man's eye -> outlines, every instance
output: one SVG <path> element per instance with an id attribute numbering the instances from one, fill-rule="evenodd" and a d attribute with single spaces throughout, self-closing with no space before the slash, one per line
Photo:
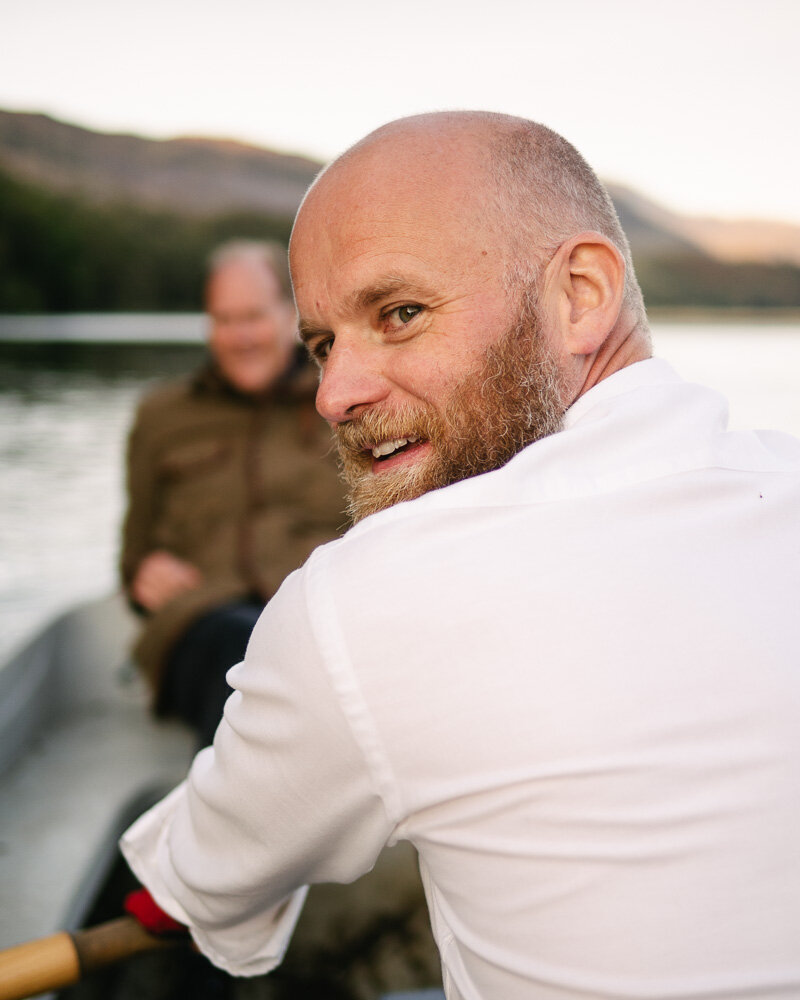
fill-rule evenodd
<path id="1" fill-rule="evenodd" d="M 333 341 L 333 338 L 328 338 L 315 341 L 310 347 L 310 352 L 313 359 L 320 362 L 328 358 Z"/>
<path id="2" fill-rule="evenodd" d="M 395 318 L 402 325 L 406 325 L 422 311 L 422 307 L 418 305 L 405 304 L 391 310 L 385 318 L 390 319 Z"/>

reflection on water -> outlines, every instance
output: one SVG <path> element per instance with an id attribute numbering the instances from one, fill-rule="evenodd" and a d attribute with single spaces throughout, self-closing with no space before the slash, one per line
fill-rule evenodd
<path id="1" fill-rule="evenodd" d="M 123 480 L 124 442 L 137 399 L 152 381 L 187 371 L 196 364 L 203 350 L 196 345 L 69 343 L 0 343 L 0 653 L 0 662 L 26 636 L 55 613 L 82 599 L 104 594 L 116 586 L 119 527 L 124 505 Z M 653 325 L 656 353 L 671 360 L 684 377 L 713 385 L 730 396 L 734 426 L 774 426 L 800 435 L 800 326 Z"/>

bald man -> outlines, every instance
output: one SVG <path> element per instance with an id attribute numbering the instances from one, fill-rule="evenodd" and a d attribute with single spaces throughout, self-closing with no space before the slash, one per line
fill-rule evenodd
<path id="1" fill-rule="evenodd" d="M 123 847 L 134 871 L 214 962 L 242 975 L 265 971 L 279 962 L 309 882 L 348 881 L 370 868 L 384 844 L 407 839 L 417 847 L 448 1000 L 586 1000 L 590 998 L 786 998 L 800 996 L 800 850 L 800 670 L 800 442 L 779 433 L 729 434 L 724 401 L 652 358 L 646 315 L 625 239 L 607 193 L 578 152 L 559 136 L 532 122 L 490 114 L 448 113 L 396 121 L 366 138 L 327 169 L 310 191 L 296 220 L 290 257 L 303 338 L 322 372 L 316 405 L 335 430 L 356 526 L 342 539 L 320 548 L 284 585 L 258 623 L 213 750 L 198 755 L 188 781 L 127 833 Z"/>

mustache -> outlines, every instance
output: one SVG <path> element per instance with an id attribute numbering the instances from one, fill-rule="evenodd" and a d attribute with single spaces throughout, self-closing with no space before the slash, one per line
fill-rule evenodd
<path id="1" fill-rule="evenodd" d="M 411 437 L 429 440 L 436 434 L 437 422 L 433 414 L 423 407 L 410 407 L 399 412 L 367 411 L 336 427 L 334 433 L 339 451 L 353 455 L 363 453 L 379 442 Z"/>

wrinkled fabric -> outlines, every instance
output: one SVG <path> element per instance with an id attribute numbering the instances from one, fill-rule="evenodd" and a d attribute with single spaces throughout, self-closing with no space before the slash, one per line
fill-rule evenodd
<path id="1" fill-rule="evenodd" d="M 122 847 L 134 870 L 165 910 L 186 923 L 209 958 L 239 975 L 266 971 L 278 962 L 303 896 L 291 894 L 308 882 L 352 880 L 371 866 L 383 844 L 406 838 L 417 848 L 449 1000 L 783 999 L 800 995 L 800 850 L 800 615 L 800 442 L 778 433 L 728 433 L 726 404 L 716 393 L 681 381 L 664 362 L 652 360 L 626 368 L 593 388 L 568 411 L 564 431 L 525 449 L 503 468 L 367 518 L 289 577 L 258 622 L 244 661 L 228 674 L 234 689 L 213 748 L 198 755 L 187 782 L 128 831 Z"/>

